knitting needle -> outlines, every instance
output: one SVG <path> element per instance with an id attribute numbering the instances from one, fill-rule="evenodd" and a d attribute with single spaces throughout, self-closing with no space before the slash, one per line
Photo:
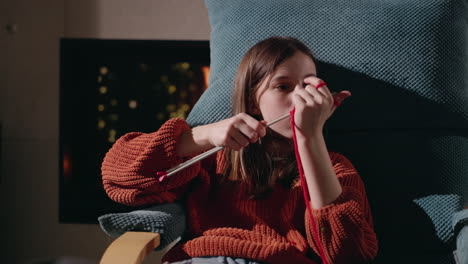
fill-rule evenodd
<path id="1" fill-rule="evenodd" d="M 215 153 L 224 148 L 223 146 L 219 146 L 219 147 L 212 148 L 212 149 L 196 156 L 195 157 L 176 166 L 166 171 L 163 171 L 157 172 L 157 174 L 159 182 L 163 181 L 166 177 L 169 177 L 178 172 L 205 158 L 210 156 Z M 268 127 L 290 116 L 289 112 L 288 114 L 287 114 L 276 119 L 266 124 L 267 128 Z"/>
<path id="2" fill-rule="evenodd" d="M 174 167 L 166 171 L 163 171 L 157 172 L 158 179 L 161 183 L 166 177 L 169 177 L 183 169 L 190 166 L 195 163 L 215 153 L 224 148 L 223 146 L 219 146 L 212 149 L 201 154 L 200 154 L 193 158 Z M 289 113 L 270 122 L 265 125 L 268 127 L 290 116 L 290 114 Z M 342 99 L 338 98 L 338 93 L 333 92 L 332 95 L 334 98 L 334 104 L 337 108 L 339 106 L 342 100 Z"/>

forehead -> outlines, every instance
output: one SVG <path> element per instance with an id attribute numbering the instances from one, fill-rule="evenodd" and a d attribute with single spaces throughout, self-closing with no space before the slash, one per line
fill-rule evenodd
<path id="1" fill-rule="evenodd" d="M 279 77 L 292 77 L 303 78 L 308 75 L 308 76 L 312 75 L 316 76 L 316 68 L 315 64 L 311 58 L 305 54 L 301 52 L 296 52 L 294 55 L 288 58 L 280 64 L 279 64 L 275 70 L 272 74 L 272 79 Z"/>

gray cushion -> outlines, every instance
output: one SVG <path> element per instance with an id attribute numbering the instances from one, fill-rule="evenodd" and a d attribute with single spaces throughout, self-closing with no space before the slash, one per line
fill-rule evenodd
<path id="1" fill-rule="evenodd" d="M 127 213 L 115 213 L 103 215 L 98 218 L 99 224 L 106 234 L 116 238 L 128 231 L 143 231 L 147 232 L 160 233 L 161 237 L 160 244 L 156 249 L 157 250 L 164 248 L 177 238 L 182 236 L 186 228 L 185 215 L 182 206 L 176 203 L 168 203 L 147 208 L 143 210 L 138 210 Z"/>
<path id="2" fill-rule="evenodd" d="M 461 197 L 457 195 L 451 194 L 447 194 L 445 195 L 431 195 L 414 199 L 413 201 L 420 209 L 420 210 L 426 214 L 428 220 L 434 224 L 435 233 L 439 240 L 444 243 L 453 243 L 455 238 L 453 229 L 451 224 L 453 215 L 458 212 L 462 209 L 462 204 Z"/>
<path id="3" fill-rule="evenodd" d="M 446 126 L 468 128 L 468 98 L 466 88 L 468 70 L 467 63 L 467 0 L 431 0 L 419 1 L 397 0 L 357 0 L 335 1 L 285 0 L 260 1 L 256 0 L 206 0 L 211 27 L 210 45 L 211 49 L 211 71 L 208 91 L 204 93 L 189 115 L 188 122 L 192 125 L 206 124 L 229 117 L 231 113 L 231 94 L 234 76 L 243 54 L 258 41 L 273 35 L 283 35 L 297 37 L 309 45 L 323 64 L 319 65 L 319 74 L 335 90 L 349 89 L 353 95 L 329 122 L 331 129 L 349 129 L 410 127 L 421 128 Z"/>

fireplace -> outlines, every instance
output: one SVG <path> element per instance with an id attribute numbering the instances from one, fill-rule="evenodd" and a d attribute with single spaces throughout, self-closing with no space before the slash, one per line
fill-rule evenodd
<path id="1" fill-rule="evenodd" d="M 105 213 L 130 211 L 135 209 L 118 204 L 110 200 L 104 192 L 101 181 L 100 168 L 104 155 L 119 137 L 129 132 L 141 132 L 148 133 L 156 131 L 167 119 L 174 117 L 185 118 L 207 86 L 208 82 L 210 58 L 209 41 L 127 40 L 69 39 L 62 39 L 60 45 L 60 138 L 59 151 L 60 159 L 59 168 L 60 172 L 59 217 L 61 223 L 97 223 L 97 217 Z"/>

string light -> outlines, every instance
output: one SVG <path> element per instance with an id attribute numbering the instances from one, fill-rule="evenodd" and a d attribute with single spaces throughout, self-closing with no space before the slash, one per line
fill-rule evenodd
<path id="1" fill-rule="evenodd" d="M 183 111 L 187 111 L 190 110 L 190 105 L 186 104 L 183 104 L 182 107 Z"/>
<path id="2" fill-rule="evenodd" d="M 174 94 L 177 90 L 176 86 L 174 85 L 170 85 L 168 88 L 168 93 L 170 94 Z"/>
<path id="3" fill-rule="evenodd" d="M 99 92 L 102 94 L 106 94 L 108 89 L 106 86 L 102 86 L 99 88 Z"/>
<path id="4" fill-rule="evenodd" d="M 138 105 L 136 100 L 130 100 L 129 103 L 129 108 L 134 109 L 138 108 L 137 107 L 137 105 Z"/>
<path id="5" fill-rule="evenodd" d="M 99 129 L 103 129 L 106 125 L 106 122 L 104 120 L 100 119 L 99 121 L 98 119 L 98 127 Z"/>
<path id="6" fill-rule="evenodd" d="M 109 71 L 110 70 L 106 67 L 104 66 L 99 68 L 101 69 L 99 70 L 101 75 L 106 75 Z"/>
<path id="7" fill-rule="evenodd" d="M 115 142 L 116 138 L 116 130 L 112 129 L 111 130 L 110 128 L 109 133 L 108 141 L 111 143 Z"/>
<path id="8" fill-rule="evenodd" d="M 166 111 L 169 112 L 174 112 L 176 109 L 176 105 L 174 104 L 168 104 L 166 107 Z"/>
<path id="9" fill-rule="evenodd" d="M 190 68 L 190 64 L 186 62 L 184 62 L 180 64 L 181 68 L 184 70 L 188 70 Z"/>

